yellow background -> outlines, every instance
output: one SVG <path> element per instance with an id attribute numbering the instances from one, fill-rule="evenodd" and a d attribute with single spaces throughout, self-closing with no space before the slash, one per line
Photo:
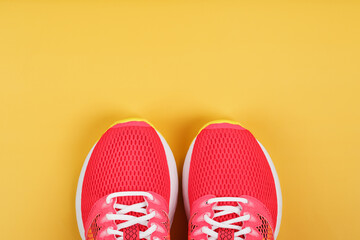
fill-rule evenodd
<path id="1" fill-rule="evenodd" d="M 223 118 L 241 122 L 264 144 L 271 155 L 278 170 L 284 198 L 283 219 L 278 240 L 329 239 L 360 239 L 360 155 L 359 151 L 360 93 L 360 3 L 353 1 L 290 1 L 77 1 L 42 2 L 0 1 L 0 188 L 0 230 L 1 239 L 80 239 L 77 228 L 74 205 L 76 185 L 82 164 L 92 145 L 114 121 L 129 117 L 143 117 L 153 123 L 167 139 L 174 153 L 180 174 L 188 146 L 200 127 L 208 121 Z M 172 230 L 172 240 L 187 239 L 186 221 L 181 194 Z"/>

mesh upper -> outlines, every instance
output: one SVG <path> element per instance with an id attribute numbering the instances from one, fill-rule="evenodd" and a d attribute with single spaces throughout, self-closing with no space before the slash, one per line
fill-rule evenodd
<path id="1" fill-rule="evenodd" d="M 104 196 L 114 192 L 127 191 L 152 191 L 157 193 L 162 196 L 169 202 L 170 194 L 170 177 L 164 148 L 160 139 L 155 129 L 146 123 L 142 122 L 133 122 L 134 124 L 129 123 L 118 124 L 107 130 L 97 143 L 93 151 L 86 170 L 83 183 L 81 199 L 82 214 L 84 224 L 91 209 L 95 202 Z M 140 197 L 120 197 L 117 201 L 123 204 L 129 205 L 144 200 Z"/>
<path id="2" fill-rule="evenodd" d="M 256 140 L 249 131 L 241 127 L 230 124 L 221 123 L 223 124 L 213 124 L 207 127 L 200 132 L 197 137 L 193 149 L 189 174 L 188 190 L 190 206 L 197 199 L 205 195 L 212 194 L 218 197 L 238 197 L 242 195 L 246 195 L 254 197 L 264 204 L 269 211 L 275 223 L 277 216 L 277 200 L 274 179 L 270 167 L 264 154 Z"/>

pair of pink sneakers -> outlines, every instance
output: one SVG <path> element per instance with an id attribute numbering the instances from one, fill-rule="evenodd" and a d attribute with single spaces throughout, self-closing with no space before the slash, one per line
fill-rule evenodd
<path id="1" fill-rule="evenodd" d="M 79 179 L 76 196 L 76 212 L 79 231 L 83 240 L 131 240 L 146 239 L 157 240 L 170 239 L 170 227 L 176 207 L 178 190 L 178 180 L 176 162 L 168 144 L 158 131 L 148 122 L 140 120 L 128 120 L 114 124 L 108 129 L 92 148 L 85 161 Z M 280 227 L 282 204 L 281 192 L 278 177 L 269 155 L 264 148 L 249 131 L 237 124 L 223 121 L 207 124 L 198 134 L 192 143 L 186 157 L 183 169 L 182 187 L 186 212 L 189 220 L 188 239 L 199 240 L 213 239 L 230 240 L 264 240 L 276 239 Z"/>

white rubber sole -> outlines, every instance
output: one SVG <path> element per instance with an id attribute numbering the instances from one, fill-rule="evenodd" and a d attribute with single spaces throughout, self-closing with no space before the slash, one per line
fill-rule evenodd
<path id="1" fill-rule="evenodd" d="M 176 163 L 172 152 L 168 144 L 162 135 L 157 131 L 156 131 L 161 141 L 164 148 L 167 160 L 169 171 L 171 185 L 170 186 L 170 190 L 169 213 L 169 218 L 172 223 L 177 203 L 178 189 L 178 179 Z M 80 234 L 82 239 L 85 240 L 85 231 L 82 217 L 81 208 L 81 196 L 84 177 L 87 166 L 96 143 L 94 145 L 88 154 L 83 165 L 78 182 L 75 204 L 76 210 L 76 215 L 78 227 Z"/>
<path id="2" fill-rule="evenodd" d="M 271 169 L 274 178 L 276 189 L 277 200 L 278 206 L 277 220 L 276 224 L 276 228 L 274 232 L 275 239 L 277 238 L 280 228 L 282 213 L 282 197 L 279 179 L 274 165 L 268 153 L 261 143 L 258 141 L 259 144 L 261 148 L 265 155 Z M 195 138 L 191 144 L 186 156 L 185 161 L 183 168 L 182 185 L 183 196 L 186 214 L 188 219 L 190 218 L 190 208 L 188 192 L 188 187 L 189 173 L 192 154 L 196 138 Z"/>

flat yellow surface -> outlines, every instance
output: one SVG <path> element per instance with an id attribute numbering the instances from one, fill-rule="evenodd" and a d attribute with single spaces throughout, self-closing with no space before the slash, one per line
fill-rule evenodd
<path id="1" fill-rule="evenodd" d="M 328 239 L 360 239 L 360 152 L 359 148 L 360 120 L 360 3 L 355 1 L 296 1 L 292 2 L 256 1 L 32 1 L 25 2 L 0 1 L 0 208 L 0 225 L 1 239 L 53 240 L 80 239 L 77 228 L 74 204 L 77 180 L 84 159 L 93 144 L 114 121 L 129 117 L 146 118 L 156 126 L 168 141 L 174 153 L 180 174 L 186 152 L 193 137 L 206 122 L 218 119 L 228 119 L 238 121 L 251 130 L 269 151 L 278 170 L 284 198 L 283 219 L 278 240 Z M 186 219 L 181 194 L 172 231 L 172 239 L 181 240 L 187 237 Z"/>

